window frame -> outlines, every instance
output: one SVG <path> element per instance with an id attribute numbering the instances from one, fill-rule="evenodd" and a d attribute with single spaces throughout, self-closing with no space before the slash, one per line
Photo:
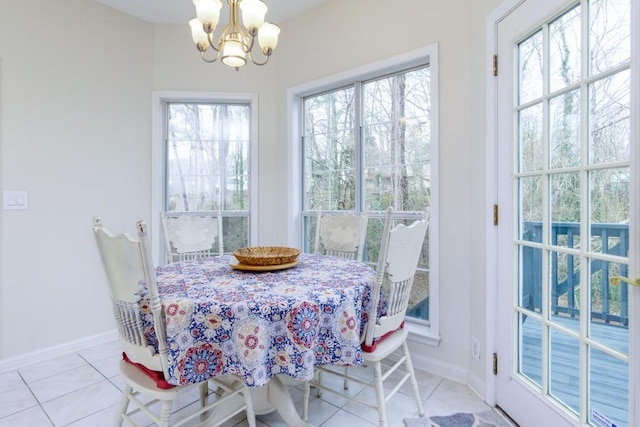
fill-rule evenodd
<path id="1" fill-rule="evenodd" d="M 287 231 L 289 244 L 302 247 L 303 213 L 303 195 L 302 180 L 303 164 L 302 141 L 303 135 L 302 110 L 305 97 L 340 88 L 358 81 L 370 80 L 428 64 L 430 66 L 431 114 L 431 196 L 429 235 L 429 287 L 429 322 L 407 317 L 407 326 L 410 340 L 437 347 L 441 340 L 439 328 L 439 260 L 438 256 L 439 240 L 439 183 L 438 146 L 439 142 L 438 123 L 438 44 L 433 44 L 428 46 L 350 70 L 287 89 L 287 93 L 288 180 L 291 184 L 290 191 L 291 202 L 287 214 L 289 227 Z"/>
<path id="2" fill-rule="evenodd" d="M 258 197 L 257 193 L 258 155 L 257 143 L 258 137 L 258 95 L 249 93 L 190 92 L 176 91 L 154 91 L 152 95 L 152 159 L 151 172 L 152 176 L 151 197 L 151 217 L 150 222 L 152 234 L 152 252 L 156 265 L 161 264 L 164 257 L 164 250 L 162 244 L 162 234 L 159 216 L 165 206 L 166 178 L 165 174 L 166 166 L 166 152 L 164 143 L 166 124 L 166 111 L 168 103 L 219 103 L 248 104 L 250 109 L 249 186 L 249 230 L 248 241 L 250 245 L 257 245 L 257 239 Z"/>

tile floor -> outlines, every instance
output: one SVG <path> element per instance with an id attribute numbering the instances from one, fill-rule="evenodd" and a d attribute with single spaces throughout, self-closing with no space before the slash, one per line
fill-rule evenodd
<path id="1" fill-rule="evenodd" d="M 119 374 L 118 363 L 121 353 L 119 341 L 114 341 L 78 352 L 0 374 L 0 426 L 50 427 L 55 426 L 91 427 L 112 426 L 117 404 L 120 400 L 123 383 Z M 423 371 L 416 371 L 426 415 L 446 415 L 457 412 L 478 412 L 489 408 L 473 392 L 464 385 L 438 377 Z M 309 423 L 323 427 L 363 427 L 376 425 L 377 412 L 324 391 L 322 398 L 311 397 Z M 403 418 L 417 416 L 417 409 L 406 384 L 387 404 L 389 427 L 404 427 Z M 276 412 L 258 416 L 257 427 L 283 427 L 287 426 Z M 299 383 L 289 381 L 291 394 L 298 411 L 302 409 L 302 388 Z M 349 392 L 354 394 L 369 393 L 360 395 L 375 401 L 375 395 L 368 389 L 364 390 L 356 384 L 352 384 Z M 195 403 L 197 396 L 186 397 L 178 401 L 174 410 L 179 410 Z M 244 427 L 248 425 L 244 417 L 239 417 L 227 423 L 224 427 Z M 325 375 L 322 382 L 330 382 L 332 376 Z"/>

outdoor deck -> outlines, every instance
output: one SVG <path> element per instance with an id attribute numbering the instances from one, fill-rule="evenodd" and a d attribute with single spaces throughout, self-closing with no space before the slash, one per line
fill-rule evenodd
<path id="1" fill-rule="evenodd" d="M 595 409 L 619 427 L 628 427 L 628 365 L 596 349 L 590 351 L 591 369 L 589 373 L 590 401 L 590 409 Z M 566 334 L 553 330 L 550 340 L 551 344 L 551 378 L 550 391 L 553 396 L 576 412 L 579 406 L 579 349 L 577 341 Z M 527 318 L 523 326 L 523 351 L 522 370 L 535 384 L 541 385 L 541 359 L 542 353 L 541 324 L 532 318 Z M 628 352 L 628 328 L 592 322 L 592 335 L 601 342 L 624 353 Z M 579 319 L 555 316 L 555 320 L 564 327 L 577 331 L 579 327 Z"/>

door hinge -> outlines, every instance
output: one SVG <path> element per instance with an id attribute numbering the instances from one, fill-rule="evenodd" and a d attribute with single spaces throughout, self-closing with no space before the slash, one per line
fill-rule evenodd
<path id="1" fill-rule="evenodd" d="M 498 205 L 494 203 L 493 208 L 493 225 L 498 225 L 499 213 Z"/>
<path id="2" fill-rule="evenodd" d="M 493 76 L 498 76 L 498 57 L 497 55 L 493 55 Z"/>
<path id="3" fill-rule="evenodd" d="M 498 374 L 498 357 L 497 353 L 493 353 L 493 374 L 496 375 Z"/>

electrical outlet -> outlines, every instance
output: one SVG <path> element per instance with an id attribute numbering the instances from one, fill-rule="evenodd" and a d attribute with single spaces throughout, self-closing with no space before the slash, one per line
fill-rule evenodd
<path id="1" fill-rule="evenodd" d="M 479 362 L 481 357 L 480 344 L 479 340 L 475 337 L 472 337 L 471 344 L 471 357 Z"/>

